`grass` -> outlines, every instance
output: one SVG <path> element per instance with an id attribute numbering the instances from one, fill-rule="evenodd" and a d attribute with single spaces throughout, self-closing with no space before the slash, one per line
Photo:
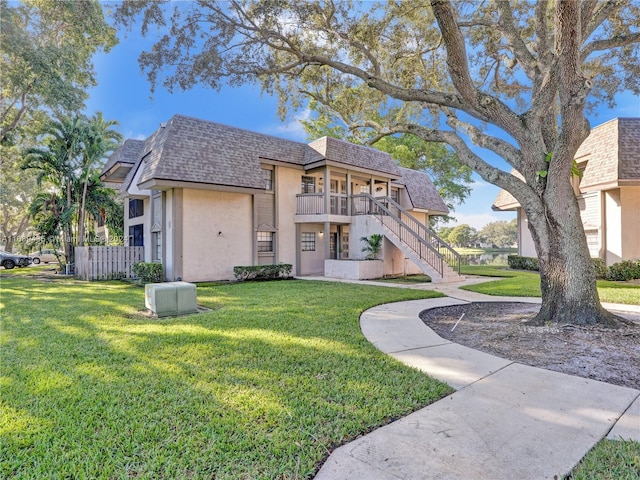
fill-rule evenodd
<path id="1" fill-rule="evenodd" d="M 0 371 L 0 478 L 145 478 L 288 479 L 311 478 L 333 447 L 448 395 L 452 389 L 376 350 L 360 333 L 358 318 L 362 311 L 377 304 L 441 295 L 433 292 L 324 282 L 290 281 L 198 286 L 198 301 L 212 311 L 179 318 L 154 319 L 143 316 L 143 289 L 119 282 L 81 282 L 66 278 L 38 280 L 27 275 L 42 272 L 41 267 L 0 271 L 2 285 L 0 345 L 2 352 Z"/>
<path id="2" fill-rule="evenodd" d="M 377 281 L 385 283 L 404 284 L 409 285 L 414 284 L 431 283 L 431 279 L 428 275 L 416 274 L 414 275 L 410 275 L 395 277 L 391 277 L 377 280 Z"/>
<path id="3" fill-rule="evenodd" d="M 503 277 L 502 279 L 469 286 L 461 287 L 466 290 L 490 295 L 507 296 L 541 297 L 539 274 L 535 272 L 522 271 L 506 268 L 483 266 L 462 266 L 462 273 L 468 275 Z M 623 282 L 617 282 L 598 280 L 597 285 L 600 301 L 611 303 L 640 305 L 640 285 Z"/>
<path id="4" fill-rule="evenodd" d="M 571 480 L 640 480 L 640 442 L 628 441 L 616 441 L 604 439 L 600 442 L 585 456 L 577 467 L 572 472 Z"/>
<path id="5" fill-rule="evenodd" d="M 517 254 L 517 248 L 480 248 L 458 247 L 453 248 L 458 254 L 463 255 L 480 255 L 490 253 L 510 253 Z"/>

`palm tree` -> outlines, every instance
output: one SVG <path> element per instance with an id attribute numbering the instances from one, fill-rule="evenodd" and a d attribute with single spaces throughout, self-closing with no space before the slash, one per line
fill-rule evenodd
<path id="1" fill-rule="evenodd" d="M 26 169 L 33 169 L 38 171 L 37 181 L 40 186 L 43 180 L 47 181 L 59 192 L 58 197 L 56 215 L 58 219 L 57 226 L 62 231 L 64 238 L 64 250 L 68 262 L 73 263 L 73 220 L 76 209 L 73 197 L 73 186 L 77 169 L 79 165 L 79 155 L 82 137 L 82 118 L 77 117 L 64 117 L 51 120 L 45 132 L 44 147 L 40 148 L 31 148 L 26 151 L 21 168 Z M 38 197 L 34 200 L 36 211 L 43 198 Z"/>
<path id="2" fill-rule="evenodd" d="M 78 219 L 78 246 L 83 246 L 84 244 L 86 211 L 87 207 L 87 193 L 89 186 L 90 177 L 95 171 L 99 161 L 103 159 L 106 154 L 114 150 L 122 139 L 121 134 L 112 128 L 118 124 L 116 120 L 106 121 L 102 113 L 98 111 L 85 125 L 83 129 L 82 148 L 82 194 Z"/>
<path id="3" fill-rule="evenodd" d="M 365 245 L 362 249 L 362 252 L 368 252 L 367 259 L 371 260 L 376 258 L 382 248 L 384 236 L 380 234 L 373 234 L 369 237 L 361 237 L 361 241 L 365 241 Z"/>

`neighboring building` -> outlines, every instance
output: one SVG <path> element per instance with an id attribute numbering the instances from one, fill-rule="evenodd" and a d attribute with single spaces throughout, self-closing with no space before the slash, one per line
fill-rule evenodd
<path id="1" fill-rule="evenodd" d="M 447 214 L 448 210 L 426 174 L 397 166 L 387 153 L 326 137 L 307 144 L 278 138 L 176 114 L 145 141 L 128 140 L 108 159 L 101 176 L 102 180 L 120 183 L 120 194 L 125 200 L 125 245 L 145 246 L 145 260 L 163 262 L 167 280 L 203 281 L 233 278 L 233 266 L 284 263 L 292 264 L 296 275 L 325 274 L 325 259 L 363 259 L 361 237 L 380 232 L 386 236 L 382 255 L 385 275 L 425 272 L 435 281 L 455 276 L 450 269 L 439 266 L 437 239 L 427 231 L 429 216 Z"/>
<path id="2" fill-rule="evenodd" d="M 574 179 L 583 224 L 591 256 L 604 259 L 608 266 L 621 260 L 640 259 L 640 118 L 617 118 L 593 128 L 591 133 L 578 150 L 575 157 L 578 168 L 582 171 L 582 176 Z M 495 210 L 517 210 L 518 236 L 518 253 L 523 256 L 536 256 L 534 244 L 528 228 L 526 215 L 514 197 L 502 189 L 491 208 Z"/>

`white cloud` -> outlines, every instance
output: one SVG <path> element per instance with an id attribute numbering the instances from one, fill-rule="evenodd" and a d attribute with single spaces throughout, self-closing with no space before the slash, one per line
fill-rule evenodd
<path id="1" fill-rule="evenodd" d="M 308 108 L 295 116 L 292 122 L 283 125 L 279 125 L 274 128 L 270 129 L 274 134 L 285 136 L 291 139 L 303 141 L 306 140 L 308 134 L 304 129 L 302 122 L 307 120 L 311 117 L 311 112 Z"/>

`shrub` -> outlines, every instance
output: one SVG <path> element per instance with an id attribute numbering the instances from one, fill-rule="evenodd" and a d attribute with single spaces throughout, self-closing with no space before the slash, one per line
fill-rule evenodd
<path id="1" fill-rule="evenodd" d="M 233 270 L 235 278 L 239 281 L 254 280 L 265 280 L 283 278 L 289 278 L 292 268 L 292 264 L 271 264 L 269 265 L 245 266 L 234 266 Z"/>
<path id="2" fill-rule="evenodd" d="M 634 279 L 640 279 L 640 261 L 626 260 L 621 262 L 611 265 L 607 273 L 607 279 L 615 281 L 626 281 Z"/>
<path id="3" fill-rule="evenodd" d="M 507 255 L 508 263 L 509 267 L 513 269 L 526 270 L 539 271 L 539 263 L 537 258 L 531 257 L 524 257 L 517 255 Z"/>
<path id="4" fill-rule="evenodd" d="M 604 279 L 606 278 L 608 273 L 608 269 L 604 260 L 600 258 L 593 258 L 593 264 L 596 277 L 596 278 L 600 279 Z"/>
<path id="5" fill-rule="evenodd" d="M 162 263 L 156 263 L 138 262 L 133 264 L 132 269 L 134 275 L 139 278 L 141 282 L 146 283 L 158 283 L 163 282 L 164 278 L 164 272 Z"/>

